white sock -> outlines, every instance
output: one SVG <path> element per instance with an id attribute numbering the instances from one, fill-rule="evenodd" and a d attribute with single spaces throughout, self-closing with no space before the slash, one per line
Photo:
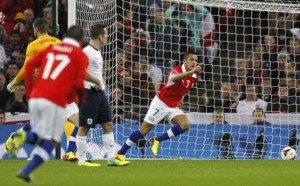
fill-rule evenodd
<path id="1" fill-rule="evenodd" d="M 70 136 L 69 141 L 71 141 L 76 142 L 76 137 Z"/>
<path id="2" fill-rule="evenodd" d="M 167 132 L 169 138 L 171 138 L 175 137 L 175 135 L 171 129 L 171 127 Z"/>
<path id="3" fill-rule="evenodd" d="M 79 163 L 84 163 L 86 160 L 86 136 L 80 136 L 76 135 L 76 142 L 77 150 L 76 155 L 79 160 Z"/>
<path id="4" fill-rule="evenodd" d="M 102 137 L 102 139 L 105 150 L 106 150 L 108 159 L 114 159 L 115 157 L 115 145 L 114 136 L 112 132 L 111 132 L 107 134 L 103 134 Z"/>

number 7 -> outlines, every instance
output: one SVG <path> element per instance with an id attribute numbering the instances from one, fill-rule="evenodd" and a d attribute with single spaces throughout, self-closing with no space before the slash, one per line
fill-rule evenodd
<path id="1" fill-rule="evenodd" d="M 159 109 L 155 109 L 156 111 L 153 115 L 153 116 L 157 114 L 159 111 Z"/>

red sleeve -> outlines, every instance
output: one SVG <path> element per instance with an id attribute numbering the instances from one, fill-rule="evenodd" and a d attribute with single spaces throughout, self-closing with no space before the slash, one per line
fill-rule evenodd
<path id="1" fill-rule="evenodd" d="M 36 56 L 33 57 L 26 63 L 25 68 L 25 83 L 27 94 L 27 99 L 29 99 L 29 96 L 32 89 L 33 84 L 34 68 L 40 66 L 41 61 L 41 57 L 43 52 L 39 52 Z"/>
<path id="2" fill-rule="evenodd" d="M 85 99 L 84 88 L 84 80 L 86 79 L 88 63 L 89 63 L 88 58 L 83 52 L 78 59 L 77 57 L 76 60 L 79 59 L 81 59 L 78 62 L 78 71 L 75 81 L 74 79 L 74 84 L 76 88 L 78 97 L 78 105 L 82 105 L 83 104 Z"/>

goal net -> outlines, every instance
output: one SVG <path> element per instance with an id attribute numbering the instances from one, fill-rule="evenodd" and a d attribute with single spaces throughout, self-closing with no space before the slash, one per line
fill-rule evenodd
<path id="1" fill-rule="evenodd" d="M 296 0 L 243 1 L 239 0 L 177 0 L 173 1 L 159 0 L 130 0 L 124 1 L 102 0 L 75 0 L 73 22 L 82 26 L 85 30 L 87 41 L 89 37 L 88 29 L 91 24 L 102 22 L 108 26 L 109 36 L 109 42 L 101 50 L 105 60 L 105 74 L 107 86 L 107 93 L 112 107 L 115 125 L 114 130 L 116 141 L 118 148 L 123 144 L 130 134 L 139 128 L 153 97 L 161 87 L 172 67 L 182 64 L 184 53 L 192 51 L 197 54 L 199 63 L 204 67 L 198 82 L 184 98 L 182 109 L 187 115 L 191 125 L 190 130 L 179 136 L 161 143 L 159 150 L 158 158 L 174 159 L 180 157 L 192 159 L 279 159 L 281 149 L 289 145 L 297 150 L 298 144 L 300 89 L 299 71 L 300 67 L 300 3 Z M 126 155 L 129 158 L 153 158 L 148 141 L 150 137 L 161 135 L 174 125 L 162 120 L 147 136 L 130 149 Z M 90 157 L 97 159 L 105 157 L 105 152 L 102 147 L 101 137 L 102 131 L 100 127 L 91 131 L 88 138 Z"/>

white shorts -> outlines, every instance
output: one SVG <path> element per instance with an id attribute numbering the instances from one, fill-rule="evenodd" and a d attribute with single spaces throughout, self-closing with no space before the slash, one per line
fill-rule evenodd
<path id="1" fill-rule="evenodd" d="M 32 131 L 36 133 L 40 138 L 48 140 L 53 140 L 57 142 L 60 142 L 64 130 L 64 126 L 66 121 L 66 109 L 57 105 L 50 101 L 46 99 L 42 98 L 35 98 L 29 100 L 29 109 L 30 117 L 31 121 Z"/>
<path id="2" fill-rule="evenodd" d="M 155 125 L 162 121 L 165 117 L 171 124 L 171 121 L 175 116 L 184 114 L 182 110 L 181 111 L 178 107 L 174 108 L 171 108 L 168 106 L 163 102 L 156 96 L 155 96 L 152 101 L 150 105 L 150 107 L 146 115 L 144 120 L 148 123 Z"/>
<path id="3" fill-rule="evenodd" d="M 75 114 L 78 114 L 79 113 L 79 109 L 76 103 L 74 102 L 69 104 L 66 106 L 66 110 L 67 116 L 66 114 L 67 118 L 68 118 Z"/>

